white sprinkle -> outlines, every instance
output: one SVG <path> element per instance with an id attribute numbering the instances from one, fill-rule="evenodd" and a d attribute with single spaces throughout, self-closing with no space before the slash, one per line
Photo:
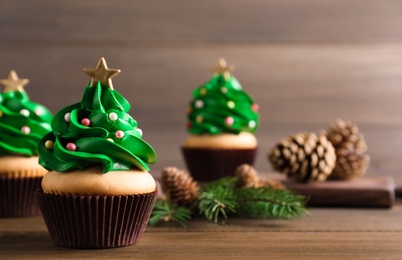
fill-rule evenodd
<path id="1" fill-rule="evenodd" d="M 114 112 L 111 112 L 108 117 L 110 120 L 115 121 L 118 119 L 118 115 Z"/>
<path id="2" fill-rule="evenodd" d="M 21 114 L 26 117 L 29 117 L 30 113 L 29 110 L 25 109 L 21 109 L 20 111 L 20 115 Z"/>
<path id="3" fill-rule="evenodd" d="M 69 113 L 67 113 L 64 115 L 64 119 L 66 122 L 70 122 L 70 119 L 71 113 L 67 112 Z"/>
<path id="4" fill-rule="evenodd" d="M 204 102 L 201 100 L 196 100 L 195 103 L 195 107 L 198 108 L 202 108 L 204 106 Z"/>

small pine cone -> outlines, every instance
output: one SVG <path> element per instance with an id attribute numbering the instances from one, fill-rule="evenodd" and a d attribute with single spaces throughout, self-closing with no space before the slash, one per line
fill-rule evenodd
<path id="1" fill-rule="evenodd" d="M 360 154 L 356 153 L 356 150 L 344 148 L 339 148 L 336 150 L 337 156 L 337 160 L 336 165 L 333 171 L 329 177 L 331 179 L 339 179 L 337 180 L 346 179 L 350 179 L 356 177 L 361 176 L 365 174 L 369 164 L 369 156 L 364 154 Z"/>
<path id="2" fill-rule="evenodd" d="M 266 179 L 261 179 L 253 166 L 246 164 L 244 164 L 237 167 L 234 175 L 239 178 L 238 179 L 237 186 L 243 188 L 248 188 L 255 187 L 255 188 L 268 186 L 273 188 L 278 189 L 284 188 L 284 186 L 278 181 Z"/>
<path id="3" fill-rule="evenodd" d="M 190 205 L 197 199 L 199 190 L 199 186 L 197 182 L 190 176 L 188 172 L 179 169 L 175 167 L 167 167 L 162 170 L 161 176 L 162 174 L 161 183 L 162 189 L 166 196 L 170 201 L 179 205 Z"/>
<path id="4" fill-rule="evenodd" d="M 255 187 L 259 184 L 260 179 L 254 167 L 250 165 L 246 164 L 242 164 L 236 168 L 234 175 L 239 178 L 238 179 L 237 186 L 240 187 Z"/>
<path id="5" fill-rule="evenodd" d="M 277 144 L 270 152 L 268 156 L 273 168 L 278 171 L 287 175 L 288 177 L 300 182 L 304 182 L 325 181 L 335 167 L 336 158 L 335 151 L 333 146 L 323 134 L 317 135 L 310 133 L 303 132 L 296 135 L 286 137 Z"/>
<path id="6" fill-rule="evenodd" d="M 326 132 L 326 136 L 333 145 L 336 150 L 339 147 L 351 147 L 355 150 L 357 154 L 362 154 L 367 151 L 367 146 L 363 136 L 359 131 L 357 124 L 353 123 L 350 121 L 346 121 L 339 119 L 330 124 L 329 130 Z"/>
<path id="7" fill-rule="evenodd" d="M 367 150 L 367 146 L 363 136 L 359 131 L 357 125 L 349 121 L 344 121 L 339 119 L 331 124 L 326 134 L 327 138 L 334 146 L 337 158 L 336 166 L 333 173 L 328 177 L 332 179 L 348 179 L 359 176 L 364 175 L 368 167 L 369 161 L 369 156 L 364 154 Z"/>

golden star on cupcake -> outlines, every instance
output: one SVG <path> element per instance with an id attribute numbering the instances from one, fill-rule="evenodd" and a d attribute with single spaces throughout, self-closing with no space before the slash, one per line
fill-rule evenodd
<path id="1" fill-rule="evenodd" d="M 30 80 L 26 79 L 20 79 L 17 74 L 14 70 L 10 70 L 9 74 L 7 79 L 1 79 L 0 81 L 0 85 L 3 85 L 4 87 L 4 92 L 15 91 L 22 91 L 24 90 L 24 86 L 28 84 Z"/>
<path id="2" fill-rule="evenodd" d="M 91 87 L 96 85 L 98 81 L 106 85 L 112 89 L 113 89 L 112 80 L 110 80 L 122 71 L 118 69 L 109 69 L 107 66 L 105 59 L 101 57 L 96 67 L 97 68 L 84 68 L 84 72 L 89 76 L 92 78 L 91 81 L 90 85 Z"/>
<path id="3" fill-rule="evenodd" d="M 229 80 L 231 72 L 232 71 L 233 71 L 235 67 L 233 65 L 229 65 L 227 64 L 225 59 L 224 58 L 220 58 L 217 65 L 211 69 L 216 74 L 222 74 L 226 80 Z"/>

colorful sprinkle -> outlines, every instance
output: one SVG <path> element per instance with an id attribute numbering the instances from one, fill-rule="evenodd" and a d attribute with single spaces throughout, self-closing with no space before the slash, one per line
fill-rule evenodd
<path id="1" fill-rule="evenodd" d="M 73 143 L 67 143 L 66 148 L 68 150 L 72 151 L 76 151 L 77 148 L 75 144 Z"/>
<path id="2" fill-rule="evenodd" d="M 204 106 L 204 102 L 201 100 L 196 100 L 195 103 L 195 107 L 198 108 L 202 108 Z"/>
<path id="3" fill-rule="evenodd" d="M 45 148 L 50 149 L 48 150 L 53 149 L 54 145 L 54 142 L 51 140 L 47 140 L 45 143 Z"/>
<path id="4" fill-rule="evenodd" d="M 90 121 L 88 118 L 84 118 L 81 120 L 81 124 L 85 126 L 89 126 L 91 122 Z"/>
<path id="5" fill-rule="evenodd" d="M 255 112 L 258 112 L 259 110 L 259 105 L 254 103 L 254 104 L 251 105 L 251 109 Z"/>
<path id="6" fill-rule="evenodd" d="M 122 130 L 119 130 L 115 132 L 115 136 L 120 139 L 121 138 L 123 138 L 125 134 L 124 133 Z"/>
<path id="7" fill-rule="evenodd" d="M 234 124 L 234 120 L 233 117 L 228 116 L 228 117 L 225 118 L 225 124 L 229 126 L 232 126 Z"/>
<path id="8" fill-rule="evenodd" d="M 114 112 L 111 112 L 108 116 L 108 118 L 112 121 L 116 121 L 118 119 L 118 115 Z"/>
<path id="9" fill-rule="evenodd" d="M 221 90 L 222 93 L 224 94 L 228 92 L 228 89 L 226 87 L 222 87 Z"/>
<path id="10" fill-rule="evenodd" d="M 1 118 L 4 114 L 2 110 L 0 110 L 0 116 Z"/>
<path id="11" fill-rule="evenodd" d="M 189 105 L 187 108 L 187 112 L 186 110 L 187 114 L 190 114 L 192 111 L 192 109 Z"/>
<path id="12" fill-rule="evenodd" d="M 114 140 L 111 138 L 107 138 L 107 140 L 113 143 L 114 143 Z"/>
<path id="13" fill-rule="evenodd" d="M 192 127 L 192 126 L 191 122 L 187 122 L 186 127 L 188 129 Z"/>
<path id="14" fill-rule="evenodd" d="M 251 122 L 250 120 L 248 124 L 249 128 L 255 128 L 256 126 L 256 122 L 253 120 L 251 120 Z"/>
<path id="15" fill-rule="evenodd" d="M 202 123 L 203 121 L 203 117 L 201 116 L 197 116 L 196 119 L 197 124 L 198 123 Z"/>
<path id="16" fill-rule="evenodd" d="M 38 116 L 42 115 L 42 110 L 41 109 L 37 109 L 33 112 Z"/>
<path id="17" fill-rule="evenodd" d="M 207 94 L 207 89 L 203 88 L 200 90 L 200 95 L 202 95 L 203 96 Z"/>
<path id="18" fill-rule="evenodd" d="M 137 131 L 140 135 L 141 137 L 143 135 L 143 131 L 139 128 L 136 129 Z"/>
<path id="19" fill-rule="evenodd" d="M 29 117 L 30 113 L 29 110 L 25 109 L 21 109 L 20 111 L 20 115 L 21 114 L 26 117 Z"/>
<path id="20" fill-rule="evenodd" d="M 21 129 L 21 130 L 24 134 L 28 134 L 32 131 L 31 130 L 28 126 L 23 126 Z"/>
<path id="21" fill-rule="evenodd" d="M 232 101 L 228 101 L 227 104 L 227 105 L 230 109 L 234 109 L 235 105 L 236 104 Z"/>
<path id="22" fill-rule="evenodd" d="M 64 119 L 66 122 L 70 122 L 71 113 L 67 112 L 69 113 L 67 113 L 64 115 Z"/>

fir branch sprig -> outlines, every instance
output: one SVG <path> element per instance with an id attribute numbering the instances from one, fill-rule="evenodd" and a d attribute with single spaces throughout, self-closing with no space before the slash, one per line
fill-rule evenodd
<path id="1" fill-rule="evenodd" d="M 239 206 L 236 212 L 237 215 L 241 217 L 258 218 L 272 218 L 289 219 L 298 218 L 307 213 L 305 206 L 306 200 L 304 196 L 294 194 L 294 193 L 286 189 L 276 189 L 269 187 L 261 187 L 257 188 L 239 188 L 236 193 Z"/>
<path id="2" fill-rule="evenodd" d="M 177 222 L 183 226 L 194 216 L 202 216 L 217 223 L 222 218 L 236 217 L 259 218 L 269 218 L 292 219 L 299 218 L 308 212 L 306 208 L 306 196 L 298 195 L 287 189 L 283 188 L 279 189 L 271 186 L 253 187 L 238 187 L 238 177 L 226 177 L 203 185 L 197 192 L 197 198 L 195 202 L 191 204 L 178 204 L 168 200 L 158 199 L 151 214 L 150 222 L 151 226 L 161 222 L 166 222 L 170 221 Z M 170 192 L 175 188 L 180 187 L 183 189 L 188 186 L 179 186 L 175 187 L 171 186 Z M 181 190 L 175 190 L 176 193 Z"/>
<path id="3" fill-rule="evenodd" d="M 187 222 L 192 218 L 192 210 L 188 208 L 183 206 L 179 206 L 176 204 L 166 200 L 161 199 L 157 199 L 154 206 L 151 216 L 149 221 L 150 225 L 155 225 L 161 222 L 169 222 L 173 221 L 178 223 L 185 227 Z"/>
<path id="4" fill-rule="evenodd" d="M 217 223 L 220 216 L 227 218 L 229 213 L 235 213 L 236 209 L 238 206 L 236 199 L 235 188 L 236 178 L 223 178 L 213 182 L 209 183 L 202 188 L 198 197 L 198 206 L 200 214 L 204 215 L 208 220 L 213 220 Z"/>

